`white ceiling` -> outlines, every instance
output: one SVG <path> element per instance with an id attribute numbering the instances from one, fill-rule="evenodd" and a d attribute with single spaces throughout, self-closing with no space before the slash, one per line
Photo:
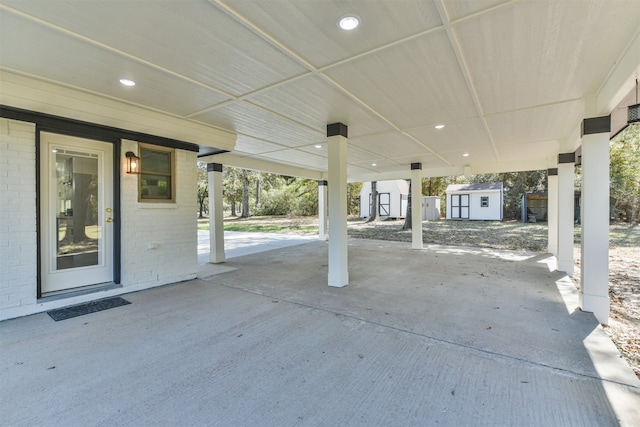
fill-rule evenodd
<path id="1" fill-rule="evenodd" d="M 425 176 L 461 172 L 466 165 L 474 171 L 536 169 L 553 166 L 557 153 L 575 132 L 585 114 L 585 99 L 597 98 L 640 29 L 640 1 L 606 0 L 507 1 L 497 0 L 266 0 L 70 1 L 0 0 L 0 69 L 24 75 L 169 115 L 191 124 L 228 130 L 238 134 L 234 155 L 322 172 L 327 170 L 326 123 L 342 122 L 349 126 L 348 162 L 350 178 L 372 179 L 408 173 L 410 162 L 422 162 Z M 336 21 L 346 13 L 358 14 L 362 25 L 351 33 L 337 28 Z M 137 81 L 135 88 L 125 88 L 117 82 L 123 76 Z M 447 125 L 442 131 L 433 128 L 439 123 Z"/>

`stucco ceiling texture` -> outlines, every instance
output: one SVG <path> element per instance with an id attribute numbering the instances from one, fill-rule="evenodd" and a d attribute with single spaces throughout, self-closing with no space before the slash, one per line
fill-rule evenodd
<path id="1" fill-rule="evenodd" d="M 628 51 L 640 28 L 640 1 L 604 0 L 563 1 L 435 0 L 317 0 L 69 1 L 0 0 L 0 66 L 3 71 L 21 74 L 166 114 L 190 122 L 237 132 L 236 155 L 318 171 L 327 170 L 326 123 L 341 122 L 349 126 L 348 166 L 350 178 L 372 179 L 406 175 L 412 162 L 422 162 L 425 176 L 472 172 L 552 168 L 559 151 L 572 142 L 590 99 L 597 99 L 616 75 L 616 66 Z M 345 32 L 336 23 L 344 14 L 356 14 L 362 21 L 357 29 Z M 123 76 L 135 80 L 138 85 L 129 89 L 118 82 Z M 596 105 L 595 114 L 610 114 L 613 108 Z M 632 77 L 627 72 L 619 81 Z"/>

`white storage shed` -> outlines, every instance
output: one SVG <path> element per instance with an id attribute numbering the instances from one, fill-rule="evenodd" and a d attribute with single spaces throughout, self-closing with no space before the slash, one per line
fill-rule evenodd
<path id="1" fill-rule="evenodd" d="M 427 220 L 432 221 L 440 219 L 440 196 L 422 196 L 422 220 Z"/>
<path id="2" fill-rule="evenodd" d="M 459 220 L 463 219 L 468 220 L 503 220 L 503 182 L 496 183 L 466 184 L 453 184 L 448 186 L 446 190 L 447 204 L 446 215 L 446 219 Z"/>
<path id="3" fill-rule="evenodd" d="M 406 216 L 409 187 L 407 180 L 397 180 L 377 181 L 378 203 L 378 214 L 380 218 L 403 218 Z M 360 216 L 367 219 L 370 216 L 371 190 L 371 182 L 364 182 L 360 194 Z"/>
<path id="4" fill-rule="evenodd" d="M 390 180 L 386 181 L 377 181 L 378 201 L 378 216 L 383 219 L 390 218 L 405 218 L 407 212 L 409 188 L 408 180 Z M 440 217 L 440 196 L 422 196 L 422 220 L 438 220 Z M 362 218 L 368 218 L 370 214 L 371 192 L 371 182 L 364 182 L 361 190 L 360 197 L 360 210 Z"/>

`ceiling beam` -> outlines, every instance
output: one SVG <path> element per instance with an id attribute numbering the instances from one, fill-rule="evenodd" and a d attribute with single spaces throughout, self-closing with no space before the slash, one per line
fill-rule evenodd
<path id="1" fill-rule="evenodd" d="M 326 174 L 321 171 L 306 169 L 285 164 L 258 159 L 247 156 L 239 156 L 232 153 L 224 153 L 215 155 L 202 157 L 198 159 L 199 162 L 218 163 L 227 166 L 235 167 L 239 168 L 290 176 L 319 180 L 326 179 Z"/>
<path id="2" fill-rule="evenodd" d="M 446 11 L 443 0 L 436 0 L 434 2 L 440 16 L 441 20 L 444 24 L 446 33 L 455 55 L 461 71 L 463 75 L 479 118 L 490 142 L 494 157 L 499 162 L 500 158 L 494 138 L 485 117 L 478 93 L 471 77 L 471 72 L 466 60 L 461 46 L 459 42 L 455 31 Z"/>
<path id="3" fill-rule="evenodd" d="M 108 126 L 149 134 L 229 151 L 235 149 L 236 134 L 213 126 L 186 121 L 178 117 L 120 101 L 104 96 L 46 81 L 0 69 L 0 104 L 22 109 Z"/>
<path id="4" fill-rule="evenodd" d="M 629 93 L 636 85 L 636 79 L 640 79 L 640 28 L 630 41 L 621 55 L 603 82 L 597 93 L 597 101 L 596 106 L 598 114 L 603 115 L 607 115 L 611 113 Z"/>

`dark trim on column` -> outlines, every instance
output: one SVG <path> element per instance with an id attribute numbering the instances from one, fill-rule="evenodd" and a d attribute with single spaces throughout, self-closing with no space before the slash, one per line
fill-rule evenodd
<path id="1" fill-rule="evenodd" d="M 573 152 L 571 153 L 560 153 L 558 156 L 558 164 L 573 163 L 575 163 L 575 153 Z"/>
<path id="2" fill-rule="evenodd" d="M 328 186 L 328 181 L 326 180 L 318 180 L 317 182 L 319 186 Z"/>
<path id="3" fill-rule="evenodd" d="M 208 163 L 207 166 L 207 171 L 210 172 L 222 172 L 223 170 L 223 165 L 219 163 Z"/>
<path id="4" fill-rule="evenodd" d="M 96 140 L 110 142 L 121 139 L 126 139 L 171 148 L 181 149 L 187 151 L 198 152 L 200 148 L 198 145 L 183 141 L 148 134 L 119 128 L 101 125 L 83 121 L 52 115 L 0 105 L 0 117 L 15 120 L 34 123 L 38 126 L 40 131 L 56 133 Z"/>
<path id="5" fill-rule="evenodd" d="M 584 119 L 582 122 L 581 131 L 581 137 L 585 135 L 595 134 L 602 133 L 609 133 L 611 130 L 611 116 L 596 117 Z"/>
<path id="6" fill-rule="evenodd" d="M 346 138 L 348 137 L 348 126 L 342 123 L 334 123 L 332 124 L 328 124 L 327 127 L 327 137 L 338 136 L 342 136 Z"/>
<path id="7" fill-rule="evenodd" d="M 411 170 L 422 170 L 422 163 L 411 163 Z"/>
<path id="8" fill-rule="evenodd" d="M 558 174 L 558 168 L 549 168 L 547 171 L 548 176 L 557 176 Z"/>

